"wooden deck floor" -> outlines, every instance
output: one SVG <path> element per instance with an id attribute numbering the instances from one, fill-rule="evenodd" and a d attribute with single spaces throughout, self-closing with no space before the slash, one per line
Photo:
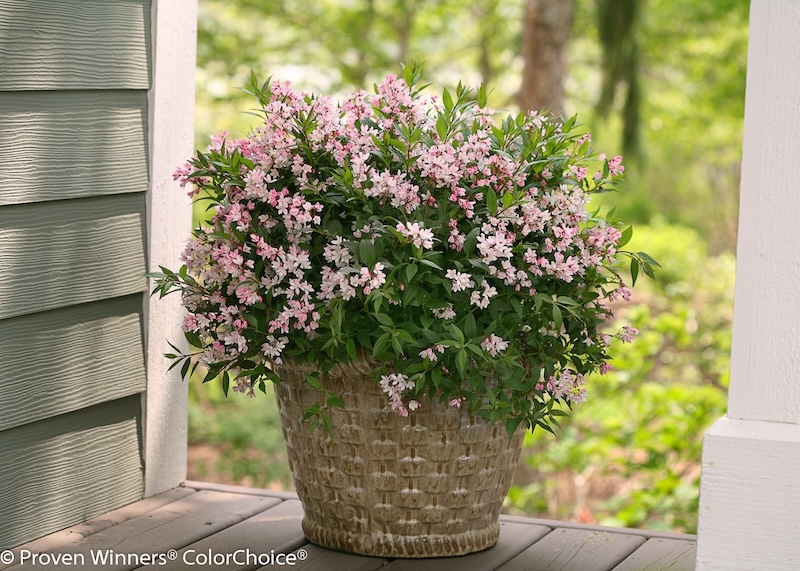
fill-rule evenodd
<path id="1" fill-rule="evenodd" d="M 636 530 L 608 528 L 501 515 L 501 535 L 497 544 L 484 552 L 458 557 L 440 559 L 390 560 L 335 552 L 308 543 L 301 531 L 302 507 L 294 494 L 189 481 L 185 486 L 138 502 L 12 550 L 13 562 L 7 553 L 0 554 L 0 570 L 43 569 L 272 569 L 283 567 L 297 569 L 335 571 L 403 570 L 470 571 L 474 570 L 535 571 L 689 571 L 694 569 L 696 542 L 694 536 L 654 533 Z M 209 555 L 224 562 L 220 565 L 208 563 Z"/>

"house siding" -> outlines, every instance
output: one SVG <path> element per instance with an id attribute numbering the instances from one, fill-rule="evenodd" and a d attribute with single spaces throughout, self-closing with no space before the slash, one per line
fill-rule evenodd
<path id="1" fill-rule="evenodd" d="M 142 498 L 144 491 L 142 394 L 146 386 L 143 310 L 146 289 L 148 157 L 148 92 L 151 75 L 151 0 L 0 0 L 0 146 L 5 154 L 0 166 L 0 340 L 0 495 L 0 551 Z"/>
<path id="2" fill-rule="evenodd" d="M 0 180 L 0 205 L 19 204 L 114 194 L 146 192 L 148 188 L 147 133 L 147 97 L 145 91 L 84 91 L 0 92 L 0 123 L 4 127 L 0 134 L 0 148 L 6 150 Z"/>

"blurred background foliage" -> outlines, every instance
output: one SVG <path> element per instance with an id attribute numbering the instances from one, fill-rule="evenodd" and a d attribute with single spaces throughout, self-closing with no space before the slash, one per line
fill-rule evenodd
<path id="1" fill-rule="evenodd" d="M 538 432 L 527 437 L 524 465 L 520 468 L 506 509 L 538 516 L 626 526 L 695 531 L 702 432 L 726 409 L 749 8 L 748 0 L 697 2 L 693 0 L 472 0 L 199 0 L 196 130 L 198 148 L 204 148 L 210 134 L 226 130 L 244 136 L 252 122 L 250 98 L 240 90 L 250 73 L 290 80 L 301 89 L 339 93 L 362 87 L 368 90 L 387 73 L 399 73 L 402 62 L 424 62 L 424 77 L 435 88 L 485 83 L 490 91 L 489 106 L 513 112 L 523 106 L 578 115 L 599 150 L 626 156 L 626 191 L 601 198 L 636 228 L 631 248 L 648 252 L 663 264 L 657 282 L 639 280 L 632 301 L 618 312 L 642 332 L 633 344 L 619 347 L 612 374 L 591 380 L 590 401 L 576 409 L 556 438 Z M 190 389 L 190 477 L 274 487 L 291 487 L 273 398 L 226 399 L 214 389 L 194 383 Z"/>

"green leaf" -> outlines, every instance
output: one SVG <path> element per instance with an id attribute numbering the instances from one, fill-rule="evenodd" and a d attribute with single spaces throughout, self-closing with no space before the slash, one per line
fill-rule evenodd
<path id="1" fill-rule="evenodd" d="M 444 269 L 440 266 L 434 262 L 426 258 L 423 258 L 419 261 L 423 264 L 427 265 L 436 269 L 444 273 Z"/>
<path id="2" fill-rule="evenodd" d="M 556 330 L 560 330 L 563 324 L 563 317 L 561 309 L 556 305 L 554 304 L 552 308 L 552 314 L 555 325 Z"/>
<path id="3" fill-rule="evenodd" d="M 630 268 L 631 277 L 632 283 L 630 285 L 635 286 L 638 276 L 639 272 L 640 264 L 639 260 L 635 257 L 631 257 Z"/>
<path id="4" fill-rule="evenodd" d="M 467 338 L 471 338 L 476 335 L 477 327 L 476 321 L 474 316 L 472 313 L 468 313 L 464 320 L 464 332 Z"/>
<path id="5" fill-rule="evenodd" d="M 372 266 L 377 259 L 378 254 L 373 240 L 369 239 L 362 239 L 359 244 L 359 258 L 364 265 L 368 266 Z"/>
<path id="6" fill-rule="evenodd" d="M 515 297 L 511 297 L 509 300 L 511 306 L 514 310 L 519 318 L 523 318 L 523 309 L 522 305 L 519 300 Z"/>
<path id="7" fill-rule="evenodd" d="M 490 187 L 485 191 L 487 208 L 492 216 L 496 216 L 498 207 L 498 198 L 496 192 Z"/>
<path id="8" fill-rule="evenodd" d="M 316 374 L 305 374 L 304 381 L 312 388 L 318 390 L 323 390 L 323 386 Z"/>
<path id="9" fill-rule="evenodd" d="M 439 137 L 441 141 L 445 141 L 447 137 L 448 127 L 446 119 L 443 115 L 440 115 L 437 120 L 436 125 L 436 130 Z"/>
<path id="10" fill-rule="evenodd" d="M 442 95 L 442 100 L 445 110 L 449 113 L 453 108 L 453 100 L 451 95 L 448 89 L 444 88 Z"/>
<path id="11" fill-rule="evenodd" d="M 465 346 L 465 347 L 474 353 L 478 356 L 483 357 L 485 357 L 485 354 L 482 348 L 474 344 L 470 343 Z"/>
<path id="12" fill-rule="evenodd" d="M 431 380 L 435 388 L 438 390 L 443 375 L 442 370 L 437 368 L 431 372 Z"/>
<path id="13" fill-rule="evenodd" d="M 477 94 L 477 98 L 476 102 L 480 108 L 486 107 L 488 99 L 487 93 L 485 85 L 482 84 L 479 88 Z"/>
<path id="14" fill-rule="evenodd" d="M 462 348 L 458 353 L 456 357 L 456 366 L 458 370 L 462 377 L 466 375 L 466 367 L 468 359 L 468 354 L 466 350 Z"/>
<path id="15" fill-rule="evenodd" d="M 191 331 L 186 331 L 184 334 L 187 341 L 191 346 L 198 348 L 202 348 L 203 344 L 197 334 Z"/>
<path id="16" fill-rule="evenodd" d="M 465 341 L 465 337 L 462 331 L 458 327 L 451 323 L 448 328 L 454 339 L 459 343 L 463 344 Z"/>
<path id="17" fill-rule="evenodd" d="M 417 273 L 419 268 L 416 264 L 410 264 L 406 267 L 405 271 L 407 282 L 410 282 Z"/>
<path id="18" fill-rule="evenodd" d="M 419 287 L 416 283 L 406 287 L 403 293 L 403 304 L 406 306 L 411 305 L 417 297 L 419 291 Z M 413 305 L 418 305 L 417 303 Z"/>
<path id="19" fill-rule="evenodd" d="M 391 337 L 390 333 L 383 333 L 376 341 L 373 347 L 373 357 L 377 358 L 381 355 L 388 345 Z"/>
<path id="20" fill-rule="evenodd" d="M 345 405 L 343 399 L 338 395 L 334 393 L 327 393 L 326 402 L 327 406 L 332 407 L 344 408 Z"/>
<path id="21" fill-rule="evenodd" d="M 391 344 L 393 349 L 398 357 L 401 357 L 404 353 L 403 347 L 399 339 L 395 336 L 391 336 Z"/>
<path id="22" fill-rule="evenodd" d="M 481 229 L 480 227 L 476 227 L 471 230 L 466 236 L 463 248 L 463 252 L 467 255 L 471 255 L 477 243 L 477 237 L 480 233 Z"/>
<path id="23" fill-rule="evenodd" d="M 345 345 L 346 346 L 346 350 L 350 359 L 354 361 L 357 360 L 357 354 L 355 342 L 352 338 L 348 338 Z"/>
<path id="24" fill-rule="evenodd" d="M 618 243 L 618 248 L 625 246 L 629 242 L 632 237 L 633 233 L 633 228 L 634 227 L 630 226 L 624 230 L 621 234 L 620 239 Z"/>
<path id="25" fill-rule="evenodd" d="M 416 342 L 413 336 L 407 331 L 401 329 L 396 332 L 397 337 L 407 343 L 412 344 Z"/>
<path id="26" fill-rule="evenodd" d="M 184 363 L 181 369 L 181 378 L 186 379 L 191 364 L 191 360 L 187 358 Z"/>
<path id="27" fill-rule="evenodd" d="M 392 320 L 390 316 L 384 313 L 378 313 L 374 315 L 377 321 L 381 324 L 390 327 L 394 325 L 394 321 Z"/>

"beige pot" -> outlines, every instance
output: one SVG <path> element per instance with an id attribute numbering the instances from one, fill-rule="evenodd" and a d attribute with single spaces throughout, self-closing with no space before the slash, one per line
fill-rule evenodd
<path id="1" fill-rule="evenodd" d="M 405 558 L 454 556 L 483 550 L 495 544 L 499 535 L 498 517 L 520 455 L 524 431 L 520 430 L 510 439 L 503 425 L 490 425 L 458 408 L 423 399 L 421 408 L 404 419 L 388 407 L 388 398 L 367 374 L 371 367 L 364 362 L 349 366 L 336 366 L 323 384 L 343 399 L 346 407 L 329 409 L 333 432 L 329 436 L 321 427 L 310 432 L 308 423 L 302 423 L 303 409 L 324 400 L 321 394 L 303 382 L 304 373 L 312 370 L 285 366 L 275 367 L 282 382 L 275 388 L 287 451 L 297 493 L 304 507 L 303 532 L 310 541 L 324 547 L 366 555 Z"/>

